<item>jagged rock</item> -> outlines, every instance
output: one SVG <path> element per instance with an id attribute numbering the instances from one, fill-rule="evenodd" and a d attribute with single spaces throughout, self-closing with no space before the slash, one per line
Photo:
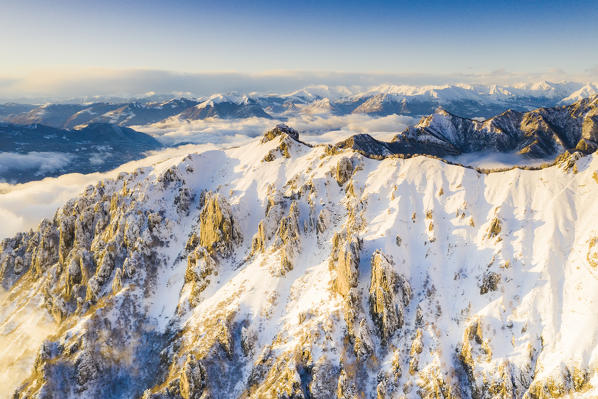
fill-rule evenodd
<path id="1" fill-rule="evenodd" d="M 75 364 L 77 384 L 84 385 L 90 381 L 96 379 L 100 371 L 91 353 L 84 351 L 77 358 Z"/>
<path id="2" fill-rule="evenodd" d="M 340 368 L 329 359 L 321 357 L 313 367 L 312 374 L 312 380 L 309 386 L 309 392 L 311 397 L 315 399 L 325 399 L 334 397 L 337 387 L 336 381 L 337 382 L 340 375 Z"/>
<path id="3" fill-rule="evenodd" d="M 402 243 L 402 239 L 398 234 L 395 239 L 395 242 L 398 247 L 400 247 Z"/>
<path id="4" fill-rule="evenodd" d="M 500 219 L 496 217 L 494 217 L 491 222 L 488 228 L 486 237 L 489 239 L 492 238 L 497 237 L 500 233 L 502 228 Z"/>
<path id="5" fill-rule="evenodd" d="M 479 319 L 475 319 L 466 326 L 464 333 L 463 342 L 459 351 L 459 358 L 462 363 L 471 387 L 471 396 L 475 399 L 508 398 L 514 397 L 515 393 L 520 391 L 517 386 L 528 377 L 523 374 L 516 379 L 513 375 L 510 365 L 507 361 L 500 363 L 493 362 L 492 353 L 488 340 L 484 339 L 482 321 Z M 517 397 L 521 397 L 520 393 Z"/>
<path id="6" fill-rule="evenodd" d="M 376 251 L 372 256 L 371 261 L 371 269 L 372 271 L 369 292 L 370 311 L 373 319 L 380 332 L 383 341 L 388 341 L 394 332 L 403 326 L 405 309 L 408 305 L 412 295 L 410 286 L 406 279 L 393 270 L 393 265 L 385 255 L 380 251 Z"/>
<path id="7" fill-rule="evenodd" d="M 344 185 L 351 177 L 355 168 L 351 159 L 347 157 L 344 157 L 338 160 L 335 173 L 335 178 L 340 187 L 341 186 Z"/>
<path id="8" fill-rule="evenodd" d="M 252 245 L 251 256 L 259 252 L 264 252 L 266 245 L 267 238 L 265 231 L 264 221 L 260 221 L 258 225 L 258 230 L 252 239 Z"/>
<path id="9" fill-rule="evenodd" d="M 380 159 L 393 154 L 393 152 L 390 148 L 388 143 L 377 140 L 368 134 L 358 134 L 334 145 L 336 149 L 340 149 L 349 148 L 365 156 Z"/>
<path id="10" fill-rule="evenodd" d="M 324 208 L 320 211 L 320 212 L 318 216 L 316 226 L 317 232 L 321 234 L 325 232 L 328 226 L 331 224 L 332 220 L 332 214 L 328 209 Z"/>
<path id="11" fill-rule="evenodd" d="M 290 158 L 291 156 L 288 143 L 286 141 L 282 141 L 279 146 L 274 149 L 273 149 L 265 156 L 263 160 L 266 162 L 271 162 L 278 158 L 279 155 L 281 155 L 285 158 Z"/>
<path id="12" fill-rule="evenodd" d="M 348 237 L 344 234 L 335 233 L 332 240 L 333 245 L 330 262 L 330 268 L 336 271 L 336 275 L 334 281 L 334 287 L 336 291 L 343 296 L 346 296 L 351 288 L 356 287 L 359 279 L 359 270 L 361 243 L 360 239 L 356 236 L 352 235 Z"/>
<path id="13" fill-rule="evenodd" d="M 480 295 L 483 295 L 489 292 L 497 290 L 501 280 L 501 275 L 495 272 L 489 271 L 484 274 L 480 287 Z"/>
<path id="14" fill-rule="evenodd" d="M 276 235 L 276 240 L 275 247 L 280 248 L 281 256 L 281 267 L 280 272 L 283 276 L 287 272 L 293 269 L 294 258 L 298 255 L 300 246 L 299 212 L 297 204 L 294 200 L 291 205 L 287 216 L 281 219 Z"/>
<path id="15" fill-rule="evenodd" d="M 566 397 L 576 397 L 576 394 L 582 394 L 591 387 L 589 375 L 588 371 L 574 366 L 570 367 L 565 366 L 560 375 L 558 375 L 535 381 L 530 386 L 525 397 L 527 399 L 542 399 Z"/>
<path id="16" fill-rule="evenodd" d="M 264 252 L 268 242 L 278 230 L 284 213 L 284 202 L 280 193 L 273 187 L 268 187 L 268 194 L 264 219 L 258 224 L 258 230 L 252 238 L 252 250 L 250 254 L 252 256 L 259 252 Z"/>
<path id="17" fill-rule="evenodd" d="M 572 151 L 574 152 L 565 151 L 557 157 L 555 161 L 557 165 L 559 165 L 565 172 L 573 171 L 573 173 L 577 173 L 578 170 L 577 165 L 577 161 L 583 157 L 583 153 L 580 151 Z"/>
<path id="18" fill-rule="evenodd" d="M 194 197 L 186 186 L 182 188 L 179 188 L 179 191 L 174 200 L 174 204 L 176 205 L 178 211 L 183 214 L 187 215 L 189 213 L 190 207 Z"/>
<path id="19" fill-rule="evenodd" d="M 201 246 L 197 246 L 187 257 L 187 265 L 185 273 L 185 283 L 192 283 L 190 302 L 192 306 L 196 305 L 200 295 L 207 287 L 211 281 L 210 276 L 218 274 L 218 267 L 216 259 L 204 248 Z"/>
<path id="20" fill-rule="evenodd" d="M 336 397 L 340 399 L 358 399 L 358 391 L 354 383 L 347 375 L 346 371 L 342 369 L 340 375 L 338 379 Z"/>
<path id="21" fill-rule="evenodd" d="M 68 255 L 68 254 L 74 243 L 75 231 L 74 225 L 75 219 L 73 216 L 66 216 L 61 219 L 59 230 L 59 261 L 64 264 Z"/>
<path id="22" fill-rule="evenodd" d="M 188 356 L 182 369 L 180 379 L 180 385 L 179 387 L 182 398 L 187 399 L 200 399 L 206 386 L 206 378 L 207 378 L 205 369 L 200 362 L 198 362 L 192 354 Z"/>
<path id="23" fill-rule="evenodd" d="M 293 140 L 298 141 L 299 139 L 299 133 L 294 129 L 284 124 L 278 124 L 275 128 L 270 130 L 265 133 L 261 143 L 265 143 L 277 137 L 282 135 L 286 135 L 292 138 Z"/>
<path id="24" fill-rule="evenodd" d="M 240 241 L 241 237 L 228 203 L 218 194 L 208 192 L 205 197 L 205 204 L 200 215 L 200 236 L 199 243 L 211 254 L 217 254 L 223 256 L 229 256 L 232 252 L 234 244 Z"/>
<path id="25" fill-rule="evenodd" d="M 255 345 L 255 341 L 257 337 L 256 332 L 249 328 L 243 326 L 241 330 L 241 347 L 245 356 L 251 355 L 254 349 Z"/>

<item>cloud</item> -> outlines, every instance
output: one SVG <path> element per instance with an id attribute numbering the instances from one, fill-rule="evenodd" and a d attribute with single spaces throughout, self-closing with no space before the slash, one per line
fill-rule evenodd
<path id="1" fill-rule="evenodd" d="M 71 69 L 48 69 L 32 71 L 19 76 L 0 77 L 0 99 L 15 101 L 27 101 L 33 99 L 40 101 L 63 101 L 74 98 L 88 98 L 95 96 L 141 97 L 149 93 L 172 94 L 192 96 L 201 96 L 221 92 L 286 92 L 313 85 L 364 87 L 386 83 L 416 85 L 437 85 L 459 83 L 508 84 L 543 80 L 559 81 L 570 80 L 588 81 L 597 78 L 596 73 L 592 69 L 576 74 L 567 73 L 561 70 L 552 70 L 535 73 L 514 73 L 503 69 L 479 73 L 451 73 L 443 74 L 353 73 L 317 71 L 274 71 L 252 74 L 232 72 L 196 73 L 182 73 L 170 71 L 142 69 L 69 68 Z"/>
<path id="2" fill-rule="evenodd" d="M 41 175 L 58 170 L 69 164 L 74 156 L 65 153 L 51 152 L 30 152 L 25 154 L 10 152 L 0 152 L 0 175 L 8 173 L 12 171 L 18 171 L 33 170 L 35 175 Z"/>
<path id="3" fill-rule="evenodd" d="M 375 117 L 364 114 L 353 114 L 341 116 L 325 114 L 323 115 L 302 115 L 292 117 L 285 121 L 260 118 L 255 117 L 243 119 L 213 119 L 189 121 L 174 118 L 151 125 L 133 126 L 134 129 L 150 134 L 166 144 L 171 145 L 183 142 L 198 144 L 204 144 L 208 143 L 238 145 L 262 134 L 279 123 L 285 123 L 299 131 L 305 141 L 334 143 L 353 134 L 367 133 L 379 138 L 385 139 L 393 136 L 415 122 L 414 118 L 407 116 L 392 115 L 383 117 Z"/>
<path id="4" fill-rule="evenodd" d="M 555 159 L 550 157 L 537 159 L 529 158 L 516 152 L 507 153 L 484 151 L 476 152 L 463 154 L 456 156 L 446 156 L 445 158 L 450 161 L 465 165 L 482 168 L 490 169 L 507 168 L 515 166 L 539 166 L 542 164 L 553 161 Z"/>

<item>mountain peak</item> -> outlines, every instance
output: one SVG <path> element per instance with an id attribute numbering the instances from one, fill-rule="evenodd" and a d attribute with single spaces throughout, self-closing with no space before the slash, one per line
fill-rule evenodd
<path id="1" fill-rule="evenodd" d="M 299 141 L 299 132 L 285 124 L 278 124 L 272 129 L 266 132 L 263 137 L 262 142 L 263 143 L 270 141 L 276 137 L 283 135 L 287 135 L 296 141 Z"/>

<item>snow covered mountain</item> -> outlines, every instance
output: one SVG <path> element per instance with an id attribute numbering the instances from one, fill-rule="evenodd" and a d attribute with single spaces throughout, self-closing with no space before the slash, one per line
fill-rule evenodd
<path id="1" fill-rule="evenodd" d="M 508 86 L 456 84 L 432 86 L 382 85 L 364 89 L 342 87 L 312 86 L 289 93 L 216 94 L 195 99 L 173 98 L 162 101 L 153 101 L 154 98 L 123 102 L 114 101 L 85 104 L 46 104 L 39 106 L 16 104 L 0 105 L 0 121 L 19 124 L 33 124 L 37 123 L 60 128 L 71 128 L 90 123 L 111 123 L 123 126 L 135 126 L 151 124 L 173 117 L 190 121 L 209 118 L 240 119 L 256 117 L 284 119 L 299 115 L 327 114 L 334 115 L 363 114 L 375 116 L 400 115 L 420 116 L 432 113 L 440 106 L 453 114 L 468 118 L 481 117 L 488 118 L 510 109 L 525 112 L 536 108 L 570 104 L 598 93 L 598 86 L 594 83 L 564 83 L 538 82 Z"/>
<path id="2" fill-rule="evenodd" d="M 594 310 L 598 295 L 598 233 L 593 216 L 598 214 L 598 156 L 574 151 L 546 169 L 484 173 L 424 156 L 405 159 L 386 153 L 374 159 L 345 146 L 309 145 L 291 128 L 280 126 L 242 147 L 188 154 L 90 186 L 32 231 L 4 240 L 0 246 L 0 281 L 6 292 L 0 295 L 1 379 L 6 397 L 23 398 L 132 398 L 549 398 L 569 395 L 590 398 L 598 396 L 598 329 Z"/>
<path id="3" fill-rule="evenodd" d="M 511 86 L 483 85 L 471 85 L 463 84 L 436 86 L 407 86 L 383 85 L 375 87 L 367 91 L 342 100 L 344 106 L 357 105 L 352 112 L 379 115 L 388 115 L 394 113 L 408 115 L 422 115 L 432 113 L 434 109 L 440 106 L 457 115 L 468 117 L 489 117 L 510 109 L 525 111 L 540 107 L 547 107 L 563 104 L 568 104 L 582 98 L 584 92 L 590 93 L 592 85 L 586 85 L 586 90 L 578 83 L 561 83 L 540 82 L 532 84 L 524 84 Z"/>
<path id="4" fill-rule="evenodd" d="M 424 153 L 438 155 L 456 154 L 487 150 L 504 152 L 515 151 L 528 156 L 539 158 L 557 155 L 566 150 L 577 150 L 589 153 L 594 152 L 598 147 L 598 96 L 581 100 L 571 105 L 551 108 L 542 108 L 523 113 L 511 110 L 484 121 L 471 120 L 453 115 L 442 109 L 424 118 L 416 125 L 396 136 L 391 145 L 394 151 L 400 153 Z"/>
<path id="5" fill-rule="evenodd" d="M 476 152 L 500 152 L 511 153 L 516 152 L 529 158 L 553 158 L 565 152 L 576 152 L 591 153 L 598 149 L 598 96 L 577 101 L 573 105 L 550 108 L 541 108 L 523 113 L 511 110 L 489 119 L 482 121 L 463 118 L 452 114 L 443 109 L 439 109 L 434 113 L 421 119 L 419 123 L 396 135 L 391 142 L 383 142 L 366 134 L 356 135 L 338 144 L 337 147 L 353 149 L 369 157 L 383 157 L 391 155 L 411 156 L 417 154 L 425 154 L 443 157 Z"/>
<path id="6" fill-rule="evenodd" d="M 232 118 L 239 119 L 253 117 L 258 117 L 271 119 L 271 116 L 264 111 L 256 101 L 245 96 L 241 97 L 235 96 L 226 96 L 221 94 L 217 94 L 186 110 L 177 115 L 179 119 L 189 120 L 193 120 L 211 118 Z"/>
<path id="7" fill-rule="evenodd" d="M 1 118 L 6 122 L 16 124 L 41 124 L 58 128 L 71 129 L 83 125 L 93 123 L 108 123 L 126 126 L 153 123 L 177 114 L 197 104 L 195 100 L 183 99 L 173 99 L 159 103 L 141 103 L 137 102 L 125 103 L 63 104 L 47 104 L 30 109 L 25 112 L 16 112 L 0 114 Z"/>

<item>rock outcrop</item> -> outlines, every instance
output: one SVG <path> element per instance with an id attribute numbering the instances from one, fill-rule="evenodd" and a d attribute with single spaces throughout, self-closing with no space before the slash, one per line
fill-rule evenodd
<path id="1" fill-rule="evenodd" d="M 388 341 L 395 331 L 399 329 L 403 326 L 404 320 L 405 308 L 408 306 L 412 296 L 411 288 L 407 280 L 394 270 L 393 264 L 381 251 L 377 251 L 372 255 L 371 264 L 371 280 L 369 290 L 370 311 L 374 322 L 378 328 L 383 341 Z"/>
<path id="2" fill-rule="evenodd" d="M 236 225 L 229 206 L 225 199 L 222 198 L 220 194 L 208 192 L 205 196 L 205 203 L 200 215 L 199 224 L 199 245 L 207 250 L 208 253 L 212 255 L 229 256 L 232 252 L 234 245 L 240 241 L 241 237 L 237 225 Z"/>
<path id="3" fill-rule="evenodd" d="M 262 139 L 262 144 L 272 140 L 277 137 L 284 135 L 289 137 L 296 141 L 300 140 L 299 139 L 299 132 L 294 129 L 284 124 L 278 124 L 275 128 L 270 130 L 265 133 Z"/>

